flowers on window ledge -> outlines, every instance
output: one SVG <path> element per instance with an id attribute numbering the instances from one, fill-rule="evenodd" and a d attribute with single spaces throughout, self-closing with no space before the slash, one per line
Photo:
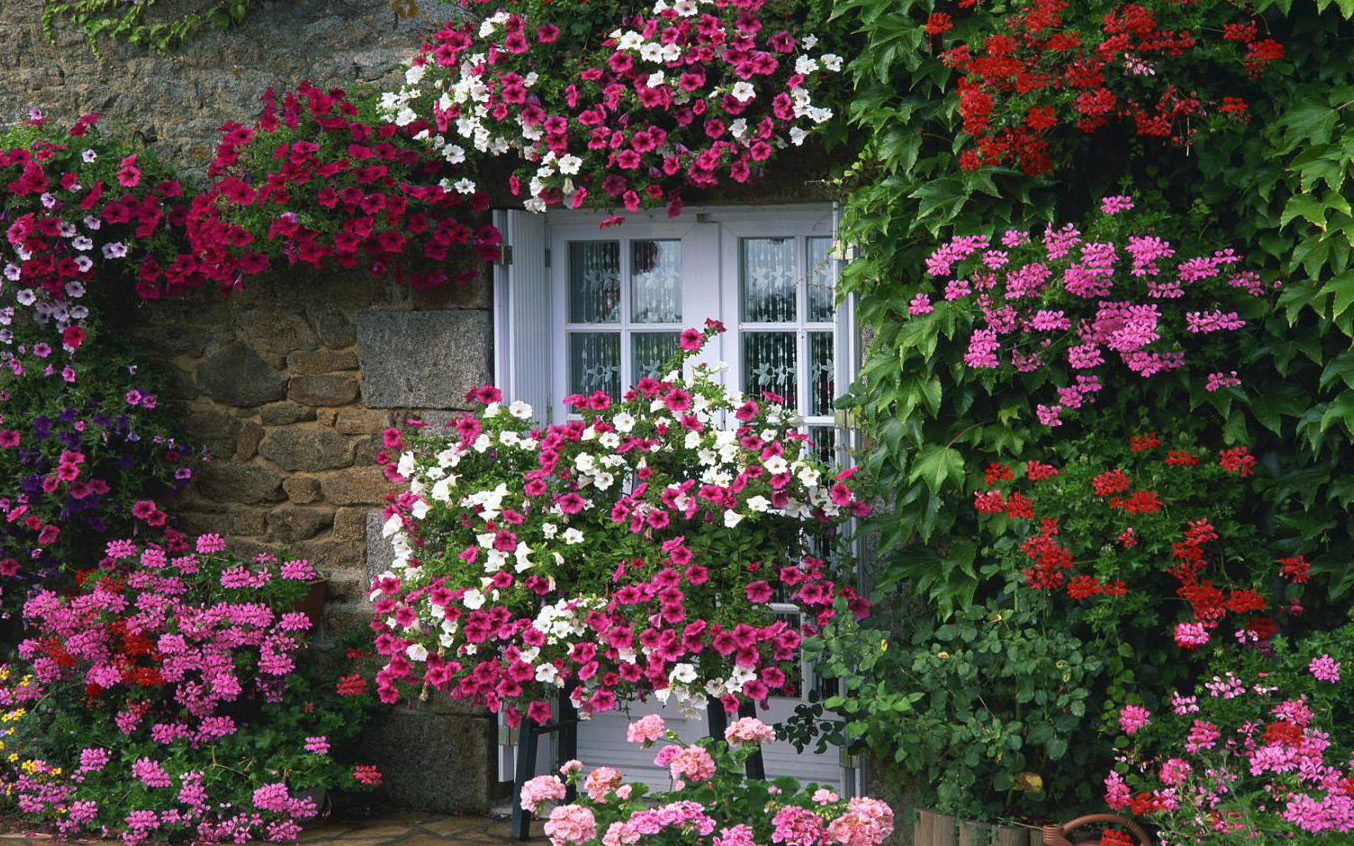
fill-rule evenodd
<path id="1" fill-rule="evenodd" d="M 765 1 L 659 0 L 648 13 L 616 10 L 610 19 L 591 10 L 569 11 L 576 25 L 562 33 L 566 15 L 559 4 L 521 0 L 477 22 L 451 21 L 429 39 L 406 73 L 405 86 L 382 97 L 381 112 L 397 125 L 410 127 L 453 164 L 471 151 L 494 156 L 516 153 L 523 161 L 509 180 L 513 193 L 523 195 L 526 208 L 602 206 L 630 211 L 665 203 L 671 216 L 680 212 L 683 187 L 709 188 L 730 180 L 741 183 L 757 177 L 779 149 L 800 144 L 834 113 L 813 99 L 824 77 L 841 70 L 843 58 L 820 50 L 814 35 L 790 33 Z"/>
<path id="2" fill-rule="evenodd" d="M 538 427 L 525 403 L 502 404 L 500 392 L 487 386 L 474 393 L 483 408 L 436 429 L 419 425 L 407 443 L 398 429 L 387 432 L 386 473 L 409 485 L 387 509 L 385 532 L 395 546 L 395 564 L 372 585 L 377 650 L 387 661 L 376 682 L 387 702 L 426 686 L 503 712 L 511 725 L 526 716 L 545 723 L 554 694 L 565 690 L 584 716 L 613 709 L 625 697 L 650 694 L 692 710 L 718 699 L 728 709 L 796 690 L 800 639 L 834 617 L 838 601 L 863 617 L 869 605 L 839 578 L 831 553 L 842 545 L 846 522 L 869 513 L 850 470 L 834 474 L 817 462 L 795 415 L 774 398 L 727 394 L 710 367 L 696 363 L 683 378 L 688 349 L 662 379 L 644 378 L 618 403 L 601 393 L 565 398 L 579 419 Z"/>

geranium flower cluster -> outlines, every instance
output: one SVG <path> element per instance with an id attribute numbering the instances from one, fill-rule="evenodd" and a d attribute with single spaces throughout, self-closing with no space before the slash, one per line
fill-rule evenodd
<path id="1" fill-rule="evenodd" d="M 526 716 L 544 723 L 556 692 L 566 691 L 584 716 L 613 709 L 622 698 L 649 693 L 692 710 L 719 699 L 727 709 L 793 690 L 801 636 L 831 619 L 839 597 L 861 616 L 869 604 L 839 579 L 830 553 L 850 519 L 870 513 L 850 470 L 833 474 L 817 462 L 795 416 L 774 397 L 742 397 L 725 391 L 712 368 L 688 361 L 721 326 L 683 332 L 685 351 L 662 379 L 644 378 L 617 403 L 602 393 L 565 398 L 577 418 L 545 426 L 536 425 L 526 404 L 503 405 L 498 390 L 486 387 L 474 393 L 482 408 L 436 429 L 422 428 L 406 443 L 398 429 L 387 432 L 387 472 L 409 485 L 387 509 L 385 532 L 396 549 L 393 567 L 375 579 L 372 591 L 377 651 L 388 659 L 377 680 L 384 700 L 424 686 L 504 712 L 510 724 Z M 798 607 L 798 624 L 776 617 Z"/>
<path id="2" fill-rule="evenodd" d="M 294 607 L 317 573 L 306 560 L 280 561 L 264 553 L 248 561 L 228 554 L 220 536 L 203 534 L 177 554 L 159 546 L 111 541 L 97 567 L 79 574 L 77 591 L 35 591 L 24 607 L 27 635 L 18 647 L 27 685 L 39 689 L 43 702 L 20 720 L 7 741 L 15 767 L 0 776 L 6 794 L 25 818 L 48 823 L 65 836 L 120 835 L 125 842 L 187 838 L 202 842 L 295 839 L 302 820 L 318 812 L 306 791 L 358 784 L 358 773 L 331 758 L 331 744 L 351 738 L 360 724 L 361 704 L 332 695 L 333 706 L 314 694 L 302 650 L 313 621 Z"/>
<path id="3" fill-rule="evenodd" d="M 1155 433 L 1132 438 L 1126 451 L 1091 446 L 1093 451 L 1118 461 L 1082 460 L 1057 468 L 1031 459 L 1022 470 L 994 462 L 984 473 L 984 488 L 974 493 L 974 507 L 999 543 L 995 547 L 1032 589 L 1064 594 L 1075 602 L 1099 605 L 1094 618 L 1113 627 L 1123 620 L 1162 626 L 1180 647 L 1193 650 L 1208 644 L 1219 630 L 1230 626 L 1232 639 L 1248 645 L 1273 639 L 1283 618 L 1301 614 L 1300 593 L 1312 570 L 1304 556 L 1269 556 L 1257 530 L 1237 517 L 1250 489 L 1244 478 L 1253 473 L 1254 460 L 1245 447 L 1235 447 L 1214 458 L 1193 445 L 1163 443 Z"/>
<path id="4" fill-rule="evenodd" d="M 0 221 L 6 234 L 0 248 L 5 306 L 30 312 L 39 323 L 52 329 L 48 343 L 75 352 L 84 340 L 83 325 L 91 313 L 87 298 L 92 289 L 109 283 L 109 278 L 136 279 L 143 295 L 157 284 L 167 259 L 175 253 L 168 227 L 183 221 L 186 207 L 181 184 L 147 152 L 138 152 L 97 130 L 98 114 L 86 114 L 65 131 L 49 125 L 38 111 L 25 124 L 0 135 Z M 13 344 L 0 326 L 0 356 Z"/>
<path id="5" fill-rule="evenodd" d="M 1085 234 L 1072 224 L 1047 228 L 1040 236 L 1024 230 L 1008 230 L 1000 235 L 960 235 L 939 246 L 926 261 L 927 273 L 944 286 L 934 293 L 919 292 L 910 305 L 911 320 L 948 321 L 959 315 L 973 326 L 964 362 L 970 369 L 991 370 L 1013 381 L 1030 372 L 1055 385 L 1046 403 L 1037 403 L 1034 412 L 1044 426 L 1060 426 L 1063 413 L 1096 402 L 1109 362 L 1116 359 L 1130 371 L 1144 378 L 1181 369 L 1190 361 L 1218 365 L 1233 358 L 1225 341 L 1270 307 L 1266 298 L 1279 283 L 1267 287 L 1255 272 L 1242 268 L 1242 258 L 1229 248 L 1187 255 L 1148 228 L 1133 227 L 1125 218 L 1134 205 L 1129 196 L 1104 197 L 1100 213 Z M 1206 391 L 1240 385 L 1236 373 L 1209 372 Z"/>
<path id="6" fill-rule="evenodd" d="M 458 162 L 470 150 L 494 156 L 515 152 L 524 160 L 510 179 L 512 192 L 525 195 L 525 207 L 536 212 L 557 204 L 578 209 L 586 204 L 637 211 L 642 207 L 666 204 L 671 215 L 679 214 L 683 187 L 710 188 L 726 181 L 744 183 L 758 176 L 780 148 L 800 144 L 833 113 L 813 100 L 823 77 L 841 69 L 843 58 L 820 50 L 814 35 L 793 33 L 782 25 L 794 7 L 773 14 L 765 0 L 658 0 L 649 11 L 602 3 L 610 18 L 586 8 L 573 13 L 581 21 L 568 27 L 558 3 L 518 0 L 479 21 L 452 20 L 427 41 L 407 71 L 404 87 L 383 97 L 382 108 L 386 119 L 413 129 L 450 162 Z"/>
<path id="7" fill-rule="evenodd" d="M 866 797 L 843 799 L 833 791 L 813 785 L 802 786 L 793 778 L 779 778 L 769 782 L 745 778 L 744 760 L 775 734 L 768 726 L 751 717 L 729 726 L 723 742 L 680 743 L 658 715 L 650 715 L 642 732 L 631 727 L 629 741 L 647 747 L 663 739 L 654 763 L 669 770 L 674 789 L 650 795 L 645 784 L 625 784 L 620 771 L 604 766 L 585 773 L 581 761 L 566 762 L 559 775 L 539 776 L 527 782 L 520 793 L 523 807 L 534 812 L 546 801 L 558 802 L 566 796 L 567 783 L 580 786 L 578 802 L 553 806 L 543 827 L 553 846 L 608 846 L 639 843 L 676 846 L 750 846 L 773 843 L 803 846 L 879 846 L 893 831 L 893 811 L 882 801 Z"/>
<path id="8" fill-rule="evenodd" d="M 359 268 L 378 277 L 392 277 L 418 287 L 430 287 L 474 277 L 476 263 L 498 260 L 500 235 L 492 226 L 475 227 L 469 220 L 487 209 L 489 199 L 464 178 L 455 182 L 443 175 L 453 165 L 412 140 L 398 127 L 375 118 L 366 100 L 350 100 L 343 91 L 304 84 L 278 99 L 270 88 L 264 95 L 262 114 L 253 129 L 228 122 L 208 174 L 217 181 L 193 199 L 186 230 L 192 253 L 191 272 L 230 292 L 246 278 L 280 265 L 321 267 L 328 262 L 343 268 Z"/>
<path id="9" fill-rule="evenodd" d="M 1136 138 L 1187 147 L 1195 143 L 1201 130 L 1249 120 L 1246 85 L 1285 54 L 1282 44 L 1263 35 L 1253 11 L 1222 0 L 1149 0 L 1128 4 L 1058 0 L 1022 0 L 996 13 L 979 10 L 956 19 L 950 12 L 934 12 L 924 29 L 945 65 L 957 69 L 956 93 L 964 131 L 977 142 L 962 153 L 959 164 L 967 170 L 987 165 L 1010 165 L 1032 175 L 1046 173 L 1056 166 L 1049 153 L 1051 133 L 1064 124 L 1089 134 L 1114 121 Z"/>
<path id="10" fill-rule="evenodd" d="M 1158 828 L 1164 844 L 1220 844 L 1252 841 L 1308 844 L 1345 842 L 1354 830 L 1354 768 L 1348 726 L 1349 681 L 1328 670 L 1339 663 L 1319 650 L 1336 647 L 1347 661 L 1350 625 L 1318 636 L 1322 643 L 1278 643 L 1277 653 L 1265 659 L 1257 653 L 1229 654 L 1189 696 L 1176 692 L 1153 713 L 1139 706 L 1124 706 L 1133 730 L 1119 740 L 1119 763 L 1105 780 L 1105 801 L 1111 808 L 1141 816 Z"/>

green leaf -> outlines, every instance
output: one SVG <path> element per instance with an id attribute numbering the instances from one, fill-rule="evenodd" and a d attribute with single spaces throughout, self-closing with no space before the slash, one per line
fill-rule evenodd
<path id="1" fill-rule="evenodd" d="M 931 446 L 923 451 L 914 462 L 908 481 L 914 482 L 920 479 L 924 481 L 932 493 L 938 493 L 948 479 L 957 485 L 963 481 L 964 471 L 964 459 L 960 452 L 948 446 Z"/>

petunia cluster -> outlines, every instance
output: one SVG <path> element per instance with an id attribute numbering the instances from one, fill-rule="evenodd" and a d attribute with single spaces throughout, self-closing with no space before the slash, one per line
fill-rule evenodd
<path id="1" fill-rule="evenodd" d="M 728 709 L 796 689 L 800 640 L 833 617 L 838 600 L 863 617 L 869 604 L 841 577 L 846 531 L 853 519 L 870 513 L 851 471 L 833 472 L 818 462 L 795 414 L 774 398 L 733 395 L 718 383 L 716 368 L 691 361 L 708 337 L 723 328 L 714 323 L 703 332 L 689 328 L 666 377 L 641 379 L 619 402 L 601 393 L 564 399 L 574 413 L 566 421 L 538 426 L 525 403 L 503 404 L 496 388 L 475 391 L 481 409 L 437 427 L 416 427 L 408 442 L 399 430 L 387 431 L 387 473 L 408 485 L 387 509 L 385 533 L 395 548 L 394 564 L 371 585 L 377 650 L 387 661 L 376 680 L 383 700 L 428 687 L 503 712 L 508 721 L 549 720 L 551 701 L 563 691 L 585 716 L 614 709 L 624 698 L 650 694 L 692 710 L 718 700 Z"/>
<path id="2" fill-rule="evenodd" d="M 1314 641 L 1280 642 L 1270 655 L 1229 653 L 1210 668 L 1213 673 L 1187 695 L 1175 691 L 1155 715 L 1138 706 L 1125 706 L 1133 731 L 1119 740 L 1119 764 L 1106 776 L 1104 801 L 1113 809 L 1138 815 L 1158 828 L 1163 844 L 1217 844 L 1252 841 L 1308 844 L 1345 842 L 1354 830 L 1354 765 L 1346 720 L 1350 682 L 1321 672 L 1334 658 L 1317 650 L 1333 648 L 1347 658 L 1351 625 L 1315 636 Z"/>
<path id="3" fill-rule="evenodd" d="M 270 88 L 264 95 L 261 116 L 252 128 L 228 121 L 209 171 L 213 185 L 193 197 L 185 228 L 190 252 L 183 278 L 172 280 L 165 292 L 174 294 L 174 286 L 207 279 L 228 292 L 242 285 L 245 278 L 282 266 L 331 266 L 362 271 L 379 278 L 393 278 L 419 288 L 471 279 L 478 264 L 498 260 L 500 235 L 492 226 L 476 226 L 473 219 L 488 208 L 487 196 L 446 175 L 464 160 L 448 161 L 409 138 L 410 132 L 376 117 L 370 99 L 350 99 L 344 91 L 303 84 L 278 98 Z"/>
<path id="4" fill-rule="evenodd" d="M 117 342 L 90 316 L 82 326 L 70 326 L 64 331 L 81 333 L 78 349 L 50 338 L 52 326 L 42 324 L 34 310 L 0 305 L 0 336 L 9 346 L 0 345 L 0 591 L 2 613 L 17 613 L 29 585 L 58 576 L 72 564 L 98 552 L 108 539 L 134 533 L 141 537 L 155 536 L 172 545 L 180 543 L 161 504 L 191 481 L 197 456 L 191 448 L 176 439 L 167 410 L 159 403 L 157 382 L 130 363 Z"/>
<path id="5" fill-rule="evenodd" d="M 644 732 L 631 732 L 631 741 L 647 747 L 662 739 L 654 764 L 670 770 L 672 790 L 649 795 L 645 784 L 625 784 L 619 771 L 603 766 L 585 773 L 581 761 L 566 762 L 559 775 L 539 776 L 527 782 L 521 790 L 521 805 L 530 811 L 544 813 L 543 802 L 553 802 L 543 829 L 553 846 L 607 846 L 638 843 L 673 846 L 751 846 L 770 843 L 798 846 L 879 846 L 893 833 L 893 812 L 886 803 L 866 796 L 844 799 L 831 790 L 811 784 L 802 787 L 794 778 L 777 778 L 774 783 L 748 779 L 744 774 L 744 760 L 774 734 L 770 727 L 751 717 L 729 727 L 727 742 L 704 741 L 683 745 L 657 715 L 650 715 Z M 570 784 L 582 787 L 577 803 L 560 804 Z"/>
<path id="6" fill-rule="evenodd" d="M 17 648 L 25 690 L 35 691 L 36 705 L 13 716 L 14 730 L 5 737 L 10 765 L 0 775 L 13 810 L 29 820 L 50 825 L 63 836 L 118 835 L 128 844 L 184 838 L 202 842 L 295 839 L 302 820 L 318 813 L 311 791 L 359 784 L 359 772 L 335 759 L 332 747 L 355 736 L 364 707 L 358 700 L 317 689 L 304 646 L 315 621 L 296 607 L 317 574 L 306 560 L 281 561 L 265 553 L 246 560 L 229 554 L 219 535 L 203 535 L 177 551 L 128 541 L 111 541 L 95 568 L 79 573 L 75 591 L 34 591 L 24 607 L 26 635 Z"/>
<path id="7" fill-rule="evenodd" d="M 958 318 L 973 326 L 963 361 L 971 369 L 992 371 L 1005 380 L 1029 379 L 1054 383 L 1046 401 L 1032 409 L 1039 422 L 1051 428 L 1062 424 L 1062 414 L 1093 404 L 1106 383 L 1112 361 L 1143 378 L 1180 370 L 1188 364 L 1206 369 L 1236 359 L 1228 341 L 1269 308 L 1269 296 L 1279 283 L 1269 286 L 1231 249 L 1178 255 L 1176 245 L 1127 221 L 1132 198 L 1114 195 L 1103 199 L 1101 212 L 1085 233 L 1072 224 L 1048 227 L 1041 235 L 1013 228 L 998 235 L 968 235 L 951 238 L 927 257 L 926 268 L 938 287 L 918 293 L 909 306 L 912 321 L 947 322 Z M 1208 373 L 1206 392 L 1241 385 L 1235 374 Z"/>
<path id="8" fill-rule="evenodd" d="M 1137 139 L 1188 148 L 1203 132 L 1249 121 L 1248 88 L 1266 67 L 1284 57 L 1284 46 L 1264 32 L 1264 24 L 1253 11 L 1224 0 L 1148 0 L 1127 4 L 1057 0 L 1022 0 L 991 12 L 980 9 L 957 16 L 941 10 L 931 14 L 923 31 L 945 65 L 956 69 L 954 91 L 963 131 L 974 139 L 959 159 L 965 169 L 1007 164 L 1035 176 L 1056 168 L 1051 150 L 1063 126 L 1089 135 L 1111 124 Z"/>
<path id="9" fill-rule="evenodd" d="M 1301 588 L 1312 576 L 1312 566 L 1303 555 L 1269 553 L 1271 545 L 1245 515 L 1255 459 L 1244 446 L 1227 449 L 1215 457 L 1195 445 L 1165 442 L 1154 432 L 1131 438 L 1126 450 L 1085 445 L 1098 459 L 1070 462 L 1059 468 L 1030 459 L 1022 468 L 993 462 L 984 472 L 983 488 L 974 492 L 974 506 L 995 541 L 992 550 L 1033 589 L 1058 594 L 1086 609 L 1107 634 L 1120 626 L 1147 622 L 1181 647 L 1194 651 L 1216 640 L 1245 645 L 1268 644 L 1288 619 L 1302 614 Z"/>
<path id="10" fill-rule="evenodd" d="M 99 114 L 84 115 L 64 132 L 49 124 L 38 114 L 22 125 L 0 135 L 0 221 L 5 237 L 0 243 L 3 303 L 7 308 L 29 312 L 37 322 L 51 329 L 48 343 L 74 353 L 85 339 L 83 326 L 91 314 L 89 295 L 117 278 L 144 291 L 154 287 L 176 251 L 169 227 L 183 221 L 188 207 L 180 182 L 148 152 L 137 151 L 98 130 Z M 12 341 L 0 326 L 0 355 L 8 359 Z"/>
<path id="11" fill-rule="evenodd" d="M 658 0 L 647 10 L 616 4 L 589 4 L 565 16 L 558 3 L 515 0 L 479 20 L 454 19 L 428 39 L 406 72 L 404 86 L 383 96 L 381 108 L 388 121 L 413 130 L 450 163 L 458 163 L 468 154 L 521 157 L 509 183 L 529 210 L 592 205 L 635 211 L 664 203 L 673 216 L 681 211 L 683 188 L 708 189 L 726 181 L 745 183 L 759 175 L 780 149 L 800 144 L 834 113 L 814 100 L 826 77 L 841 69 L 843 58 L 818 48 L 818 38 L 786 28 L 803 9 L 761 0 Z"/>

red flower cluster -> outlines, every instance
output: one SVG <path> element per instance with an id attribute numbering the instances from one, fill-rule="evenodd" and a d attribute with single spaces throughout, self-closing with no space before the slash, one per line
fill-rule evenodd
<path id="1" fill-rule="evenodd" d="M 265 93 L 263 113 L 254 129 L 228 122 L 208 174 L 218 179 L 210 189 L 194 198 L 186 226 L 191 255 L 181 258 L 182 273 L 167 274 L 167 294 L 198 279 L 210 280 L 228 292 L 241 284 L 243 277 L 262 273 L 276 261 L 320 267 L 327 259 L 343 269 L 360 267 L 377 276 L 392 276 L 419 288 L 448 283 L 447 265 L 457 268 L 455 280 L 461 283 L 473 277 L 472 260 L 496 261 L 501 237 L 491 225 L 475 229 L 462 220 L 487 209 L 488 197 L 477 192 L 464 195 L 439 178 L 445 163 L 427 147 L 412 140 L 394 124 L 363 117 L 342 91 L 302 84 L 296 93 L 285 93 L 280 108 L 271 89 Z"/>
<path id="2" fill-rule="evenodd" d="M 961 166 L 969 170 L 985 165 L 1013 165 L 1034 176 L 1053 169 L 1047 132 L 1064 122 L 1084 133 L 1092 133 L 1112 120 L 1126 121 L 1137 136 L 1190 145 L 1201 119 L 1214 110 L 1235 121 L 1246 121 L 1246 103 L 1241 97 L 1220 95 L 1163 82 L 1170 70 L 1169 78 L 1206 85 L 1210 60 L 1225 69 L 1239 63 L 1252 78 L 1283 55 L 1283 46 L 1272 39 L 1260 40 L 1254 19 L 1235 20 L 1241 13 L 1233 4 L 1148 0 L 1115 8 L 1100 18 L 1094 4 L 1071 4 L 1065 0 L 1020 0 L 1005 17 L 992 16 L 982 36 L 957 43 L 941 52 L 943 62 L 961 72 L 957 85 L 958 103 L 964 130 L 977 140 L 961 157 Z M 950 14 L 933 13 L 923 30 L 936 39 L 955 27 Z M 1218 30 L 1221 17 L 1222 40 L 1208 40 L 1208 34 Z"/>

